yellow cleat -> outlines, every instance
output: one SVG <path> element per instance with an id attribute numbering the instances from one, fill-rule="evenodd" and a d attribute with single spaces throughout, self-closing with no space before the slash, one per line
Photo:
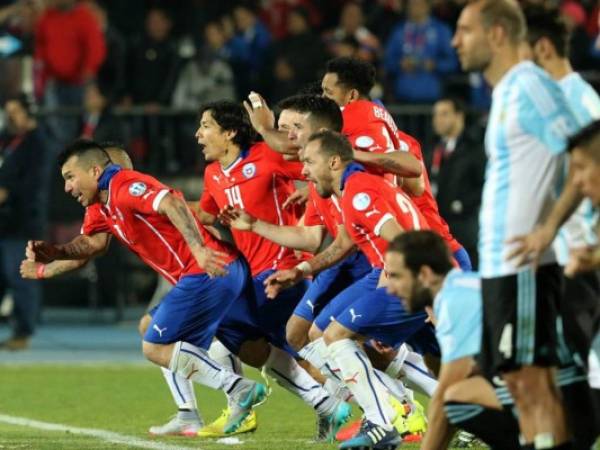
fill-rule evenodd
<path id="1" fill-rule="evenodd" d="M 427 429 L 427 420 L 424 408 L 417 400 L 413 400 L 413 407 L 406 418 L 406 424 L 407 424 L 409 433 L 414 434 L 424 434 Z"/>
<path id="2" fill-rule="evenodd" d="M 216 420 L 200 429 L 197 434 L 200 437 L 207 437 L 211 438 L 228 436 L 250 432 L 254 432 L 257 428 L 257 419 L 256 412 L 252 411 L 243 421 L 236 431 L 225 434 L 224 427 L 228 421 L 230 412 L 229 408 L 223 410 L 221 415 Z"/>
<path id="3" fill-rule="evenodd" d="M 393 420 L 393 424 L 396 429 L 401 436 L 409 433 L 408 426 L 406 422 L 406 418 L 410 409 L 406 405 L 402 403 L 393 396 L 389 396 L 389 403 L 393 408 L 396 414 Z"/>

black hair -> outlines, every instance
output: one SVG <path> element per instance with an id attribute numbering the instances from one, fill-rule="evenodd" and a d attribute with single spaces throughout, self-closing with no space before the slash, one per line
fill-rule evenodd
<path id="1" fill-rule="evenodd" d="M 96 164 L 104 168 L 112 162 L 104 147 L 95 141 L 86 139 L 78 139 L 69 145 L 58 155 L 57 160 L 59 167 L 62 167 L 72 156 L 77 156 L 89 166 Z"/>
<path id="2" fill-rule="evenodd" d="M 450 95 L 443 95 L 435 102 L 447 102 L 451 103 L 455 112 L 463 114 L 466 114 L 466 108 L 464 100 L 456 96 Z"/>
<path id="3" fill-rule="evenodd" d="M 243 150 L 249 147 L 256 142 L 258 137 L 249 120 L 246 110 L 240 104 L 230 101 L 217 101 L 204 104 L 200 107 L 199 116 L 201 119 L 203 112 L 210 111 L 213 118 L 223 131 L 235 131 L 236 133 L 232 141 Z"/>
<path id="4" fill-rule="evenodd" d="M 426 230 L 410 231 L 401 234 L 394 239 L 388 246 L 387 252 L 395 252 L 403 255 L 406 267 L 416 276 L 420 270 L 422 266 L 429 266 L 437 275 L 445 275 L 453 268 L 452 257 L 448 246 L 441 236 L 432 231 Z"/>
<path id="5" fill-rule="evenodd" d="M 277 106 L 282 110 L 288 109 L 302 114 L 309 113 L 309 118 L 317 129 L 321 127 L 340 132 L 343 126 L 343 120 L 341 111 L 338 105 L 332 100 L 328 98 L 316 95 L 296 95 L 282 100 Z"/>
<path id="6" fill-rule="evenodd" d="M 320 141 L 320 152 L 328 157 L 339 156 L 342 162 L 350 162 L 354 159 L 354 155 L 352 147 L 350 143 L 346 137 L 340 133 L 328 130 L 324 130 L 312 134 L 309 138 L 307 142 Z"/>
<path id="7" fill-rule="evenodd" d="M 335 73 L 338 78 L 338 82 L 350 89 L 356 89 L 361 96 L 368 97 L 369 93 L 375 84 L 376 69 L 372 64 L 355 58 L 345 57 L 338 57 L 328 61 L 326 65 L 326 73 Z"/>
<path id="8" fill-rule="evenodd" d="M 594 156 L 597 154 L 600 163 L 600 118 L 580 130 L 568 139 L 568 151 L 572 152 L 575 147 L 591 151 L 593 151 Z"/>
<path id="9" fill-rule="evenodd" d="M 558 55 L 563 58 L 568 57 L 569 53 L 569 46 L 570 34 L 564 21 L 561 19 L 558 11 L 549 11 L 536 9 L 528 12 L 526 17 L 527 23 L 527 40 L 532 47 L 542 38 L 548 39 L 553 45 Z"/>
<path id="10" fill-rule="evenodd" d="M 29 97 L 25 93 L 21 92 L 7 97 L 4 101 L 5 106 L 8 101 L 14 101 L 18 103 L 25 111 L 28 117 L 32 116 L 33 108 L 33 104 Z"/>

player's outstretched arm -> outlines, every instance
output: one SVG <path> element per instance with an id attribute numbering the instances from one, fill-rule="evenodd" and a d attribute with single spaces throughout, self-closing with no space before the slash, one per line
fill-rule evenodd
<path id="1" fill-rule="evenodd" d="M 67 260 L 82 259 L 86 260 L 102 254 L 106 251 L 110 242 L 109 233 L 98 233 L 93 235 L 80 235 L 76 237 L 67 244 L 59 245 L 53 244 L 43 241 L 29 241 L 26 248 L 26 258 L 31 261 L 39 262 L 47 264 L 57 260 Z"/>
<path id="2" fill-rule="evenodd" d="M 430 401 L 428 408 L 428 429 L 424 437 L 422 444 L 421 449 L 433 450 L 437 450 L 441 448 L 446 448 L 454 432 L 447 419 L 444 409 L 444 398 L 446 390 L 454 384 L 467 378 L 471 373 L 473 369 L 473 359 L 470 357 L 464 357 L 442 365 L 438 380 L 438 385 Z"/>
<path id="3" fill-rule="evenodd" d="M 204 243 L 195 219 L 192 213 L 184 200 L 169 193 L 161 200 L 157 210 L 159 214 L 166 215 L 174 226 L 182 235 L 199 265 L 211 276 L 218 276 L 225 275 L 226 271 L 225 268 L 227 254 L 207 248 L 203 245 Z"/>
<path id="4" fill-rule="evenodd" d="M 421 162 L 411 153 L 404 151 L 394 151 L 387 153 L 374 153 L 358 150 L 354 150 L 354 158 L 357 162 L 371 166 L 386 172 L 394 174 L 404 178 L 416 178 L 421 176 L 423 170 Z"/>
<path id="5" fill-rule="evenodd" d="M 20 267 L 20 273 L 22 278 L 27 279 L 46 279 L 55 277 L 62 274 L 74 271 L 86 265 L 89 261 L 89 259 L 80 259 L 76 260 L 65 260 L 55 261 L 49 264 L 45 264 L 28 260 L 22 260 Z"/>
<path id="6" fill-rule="evenodd" d="M 583 197 L 572 180 L 572 172 L 570 169 L 567 183 L 553 207 L 547 219 L 534 230 L 526 235 L 512 237 L 507 243 L 516 245 L 506 258 L 509 260 L 515 258 L 518 266 L 531 262 L 536 266 L 542 253 L 552 244 L 560 228 L 575 211 L 581 202 Z"/>
<path id="7" fill-rule="evenodd" d="M 249 101 L 244 101 L 243 104 L 248 114 L 251 123 L 254 129 L 259 133 L 270 148 L 285 155 L 297 155 L 299 148 L 290 144 L 286 133 L 278 130 L 275 126 L 275 120 L 273 112 L 268 106 L 263 97 L 256 93 L 252 92 L 249 96 Z"/>
<path id="8" fill-rule="evenodd" d="M 227 206 L 221 210 L 219 217 L 223 223 L 233 228 L 244 231 L 251 231 L 272 241 L 279 245 L 297 250 L 310 252 L 312 253 L 316 252 L 321 244 L 323 237 L 323 226 L 282 226 L 265 222 L 252 216 L 246 212 L 238 208 Z"/>
<path id="9" fill-rule="evenodd" d="M 338 234 L 331 244 L 324 250 L 309 260 L 301 263 L 292 269 L 278 271 L 267 278 L 264 283 L 267 297 L 272 299 L 276 297 L 280 291 L 294 285 L 304 278 L 317 273 L 332 266 L 357 249 L 342 224 L 338 228 Z"/>

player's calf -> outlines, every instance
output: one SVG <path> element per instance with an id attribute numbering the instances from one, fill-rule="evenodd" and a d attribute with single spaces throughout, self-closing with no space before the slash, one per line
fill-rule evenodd
<path id="1" fill-rule="evenodd" d="M 168 368 L 173 350 L 173 344 L 159 344 L 143 341 L 142 348 L 144 356 L 150 361 L 162 367 Z"/>
<path id="2" fill-rule="evenodd" d="M 309 341 L 309 331 L 311 327 L 311 322 L 303 318 L 296 315 L 292 315 L 286 325 L 286 340 L 294 350 L 298 351 L 304 347 Z"/>

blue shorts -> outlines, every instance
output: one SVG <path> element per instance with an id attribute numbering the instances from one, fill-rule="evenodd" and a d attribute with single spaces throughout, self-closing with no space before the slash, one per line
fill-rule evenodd
<path id="1" fill-rule="evenodd" d="M 246 263 L 240 258 L 227 265 L 227 275 L 220 277 L 211 278 L 206 274 L 189 275 L 182 278 L 150 313 L 152 319 L 144 336 L 144 341 L 159 344 L 168 344 L 180 341 L 184 341 L 204 349 L 208 349 L 220 323 L 232 305 L 237 302 L 244 301 L 244 295 L 248 290 L 248 269 Z"/>
<path id="2" fill-rule="evenodd" d="M 268 270 L 261 273 L 253 278 L 254 283 L 259 326 L 268 337 L 269 342 L 278 347 L 282 348 L 295 355 L 295 353 L 287 343 L 286 336 L 286 324 L 294 311 L 298 303 L 305 293 L 308 288 L 310 283 L 305 280 L 289 288 L 284 290 L 274 299 L 267 299 L 265 292 L 264 280 L 270 275 L 276 271 Z"/>
<path id="3" fill-rule="evenodd" d="M 335 297 L 345 289 L 368 274 L 373 269 L 362 252 L 355 252 L 335 265 L 319 273 L 314 279 L 295 309 L 293 314 L 306 320 L 312 322 L 325 306 Z"/>
<path id="4" fill-rule="evenodd" d="M 473 270 L 471 261 L 469 256 L 466 250 L 462 247 L 455 251 L 453 255 L 461 270 L 466 271 L 471 271 Z"/>
<path id="5" fill-rule="evenodd" d="M 430 325 L 425 322 L 427 316 L 425 312 L 410 314 L 406 312 L 400 299 L 387 293 L 386 287 L 377 288 L 382 269 L 373 269 L 370 273 L 345 290 L 330 302 L 316 319 L 315 323 L 319 329 L 325 330 L 331 321 L 334 320 L 355 333 L 380 341 L 386 345 L 394 347 L 411 340 L 411 337 L 418 335 L 424 329 L 431 329 Z M 434 333 L 430 330 L 433 339 L 435 339 Z"/>

